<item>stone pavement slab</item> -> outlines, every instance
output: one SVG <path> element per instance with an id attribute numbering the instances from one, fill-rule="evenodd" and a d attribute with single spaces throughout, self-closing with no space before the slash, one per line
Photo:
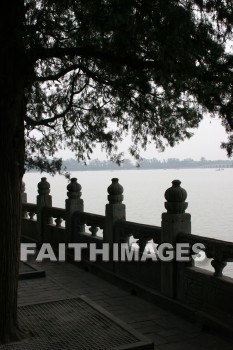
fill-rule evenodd
<path id="1" fill-rule="evenodd" d="M 85 297 L 75 297 L 51 302 L 34 304 L 19 307 L 18 311 L 20 324 L 25 329 L 33 328 L 33 335 L 23 341 L 0 346 L 0 350 L 31 350 L 35 349 L 44 350 L 85 350 L 89 349 L 96 350 L 127 350 L 131 349 L 140 350 L 153 350 L 153 342 L 147 338 L 123 323 Z"/>
<path id="2" fill-rule="evenodd" d="M 44 277 L 45 275 L 45 271 L 41 270 L 36 268 L 36 266 L 32 266 L 29 264 L 24 262 L 20 262 L 19 265 L 19 279 L 28 279 L 33 278 Z"/>
<path id="3" fill-rule="evenodd" d="M 130 291 L 123 290 L 96 276 L 74 265 L 65 262 L 59 263 L 44 262 L 42 263 L 35 263 L 37 267 L 46 271 L 46 277 L 32 280 L 25 280 L 19 281 L 19 294 L 18 299 L 19 305 L 24 305 L 29 303 L 35 303 L 73 297 L 79 295 L 84 295 L 127 324 L 153 341 L 157 350 L 174 350 L 178 349 L 199 350 L 205 349 L 210 350 L 229 350 L 233 348 L 232 339 L 213 333 L 208 333 L 204 331 L 197 326 L 157 306 L 130 294 Z"/>

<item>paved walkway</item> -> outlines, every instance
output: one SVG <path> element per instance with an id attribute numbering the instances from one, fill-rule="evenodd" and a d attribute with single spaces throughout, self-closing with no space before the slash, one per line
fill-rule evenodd
<path id="1" fill-rule="evenodd" d="M 130 294 L 126 291 L 119 288 L 94 275 L 68 263 L 57 263 L 46 262 L 34 265 L 46 270 L 46 277 L 19 281 L 19 305 L 60 299 L 80 295 L 85 295 L 90 299 L 95 302 L 132 327 L 154 341 L 155 349 L 160 350 L 209 350 L 229 350 L 233 348 L 232 339 L 226 338 L 219 336 L 215 333 L 206 333 L 194 325 L 173 314 L 166 311 L 155 305 Z"/>

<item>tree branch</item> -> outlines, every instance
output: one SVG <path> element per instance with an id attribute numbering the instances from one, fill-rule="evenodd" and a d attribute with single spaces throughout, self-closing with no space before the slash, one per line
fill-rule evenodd
<path id="1" fill-rule="evenodd" d="M 61 70 L 57 73 L 53 75 L 52 74 L 45 77 L 41 76 L 35 76 L 35 80 L 40 82 L 44 82 L 50 80 L 57 80 L 66 74 L 74 70 L 79 68 L 79 64 L 75 64 Z"/>
<path id="2" fill-rule="evenodd" d="M 77 75 L 76 74 L 73 78 L 71 86 L 71 90 L 69 102 L 66 108 L 62 113 L 55 115 L 53 115 L 55 116 L 50 118 L 39 120 L 34 120 L 31 118 L 27 116 L 26 115 L 25 121 L 26 121 L 28 125 L 35 126 L 50 126 L 49 124 L 53 123 L 54 122 L 59 119 L 64 118 L 68 112 L 69 112 L 72 107 L 73 103 L 73 96 L 79 93 L 85 88 L 87 84 L 84 85 L 79 91 L 75 92 L 74 90 L 75 84 L 75 80 L 77 77 Z"/>
<path id="3" fill-rule="evenodd" d="M 125 56 L 115 55 L 113 52 L 105 50 L 105 51 L 98 50 L 94 47 L 89 46 L 83 47 L 73 47 L 61 48 L 57 47 L 49 48 L 38 47 L 31 50 L 31 56 L 34 61 L 41 59 L 58 58 L 62 58 L 65 56 L 69 56 L 74 57 L 78 56 L 86 58 L 93 58 L 102 60 L 109 63 L 113 63 L 130 67 L 134 69 L 141 68 L 158 68 L 158 66 L 154 60 L 145 60 L 138 58 L 135 56 L 123 55 Z"/>

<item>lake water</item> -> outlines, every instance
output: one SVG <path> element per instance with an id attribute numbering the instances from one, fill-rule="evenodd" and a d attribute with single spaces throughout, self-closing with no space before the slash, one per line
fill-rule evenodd
<path id="1" fill-rule="evenodd" d="M 160 226 L 161 222 L 161 213 L 165 211 L 164 204 L 164 193 L 167 188 L 171 186 L 171 181 L 175 179 L 181 180 L 181 186 L 186 189 L 188 196 L 187 198 L 188 206 L 187 212 L 191 213 L 192 219 L 192 233 L 220 239 L 233 242 L 233 169 L 229 168 L 221 171 L 217 171 L 212 169 L 154 170 L 137 170 L 89 171 L 71 172 L 71 177 L 76 177 L 81 185 L 85 211 L 104 215 L 107 198 L 107 188 L 111 183 L 112 177 L 118 177 L 120 183 L 124 188 L 124 202 L 126 205 L 126 216 L 127 220 L 142 223 Z M 53 177 L 46 174 L 32 173 L 27 173 L 24 177 L 29 202 L 36 203 L 37 184 L 42 176 L 46 176 L 51 186 L 51 194 L 53 198 L 53 206 L 64 208 L 67 195 L 66 187 L 69 182 L 62 176 L 57 175 Z"/>
<path id="2" fill-rule="evenodd" d="M 214 168 L 204 169 L 144 170 L 139 169 L 131 170 L 95 171 L 89 171 L 71 172 L 71 177 L 76 177 L 82 188 L 82 197 L 84 200 L 84 211 L 104 215 L 107 198 L 107 188 L 111 183 L 111 179 L 115 177 L 119 178 L 119 182 L 124 188 L 124 202 L 126 205 L 126 220 L 153 225 L 161 226 L 161 213 L 165 211 L 164 204 L 164 193 L 167 188 L 171 186 L 172 180 L 178 179 L 182 182 L 181 186 L 186 189 L 188 194 L 187 198 L 188 206 L 187 212 L 191 213 L 192 227 L 192 233 L 205 236 L 233 242 L 233 187 L 232 183 L 233 175 L 233 169 L 229 168 L 224 170 L 218 171 Z M 45 176 L 50 183 L 53 206 L 64 208 L 67 195 L 66 187 L 68 183 L 64 176 L 57 175 L 53 177 L 46 174 L 32 173 L 28 173 L 23 177 L 26 184 L 26 191 L 28 195 L 28 202 L 35 203 L 37 194 L 37 185 L 41 177 Z M 223 270 L 226 275 L 233 277 L 233 263 L 231 263 Z M 211 266 L 208 264 L 204 267 L 212 270 Z"/>

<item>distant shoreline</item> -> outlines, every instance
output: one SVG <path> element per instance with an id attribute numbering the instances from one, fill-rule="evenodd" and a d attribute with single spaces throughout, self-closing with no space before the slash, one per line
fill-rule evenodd
<path id="1" fill-rule="evenodd" d="M 165 170 L 174 169 L 178 170 L 183 169 L 206 169 L 210 168 L 218 170 L 223 170 L 226 168 L 233 168 L 233 160 L 207 160 L 203 158 L 199 161 L 195 161 L 192 159 L 186 159 L 182 160 L 171 158 L 165 161 L 160 161 L 156 159 L 143 159 L 134 164 L 130 160 L 126 159 L 119 165 L 110 161 L 100 161 L 97 159 L 90 161 L 90 163 L 86 165 L 81 163 L 74 159 L 64 160 L 62 165 L 66 168 L 63 170 L 68 172 L 72 171 L 95 171 L 118 170 Z M 31 169 L 26 172 L 40 172 L 40 169 Z"/>

